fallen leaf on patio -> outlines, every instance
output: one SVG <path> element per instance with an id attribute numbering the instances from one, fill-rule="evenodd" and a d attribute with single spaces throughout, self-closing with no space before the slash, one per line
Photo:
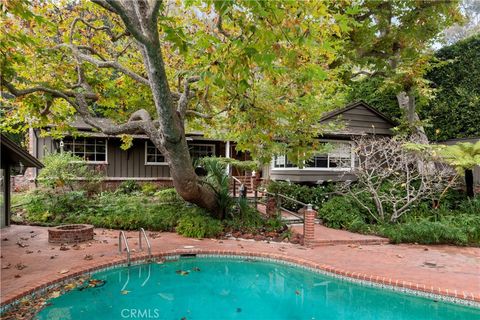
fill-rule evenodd
<path id="1" fill-rule="evenodd" d="M 2 266 L 2 269 L 10 269 L 11 265 L 10 263 L 6 264 L 8 265 Z"/>
<path id="2" fill-rule="evenodd" d="M 399 258 L 404 258 L 404 256 L 399 254 L 395 255 Z"/>
<path id="3" fill-rule="evenodd" d="M 127 294 L 131 292 L 127 290 L 122 290 L 121 293 L 122 295 L 126 295 Z"/>
<path id="4" fill-rule="evenodd" d="M 56 257 L 54 256 L 50 256 L 50 259 L 54 259 Z"/>
<path id="5" fill-rule="evenodd" d="M 30 239 L 27 237 L 20 237 L 20 239 L 26 241 Z"/>
<path id="6" fill-rule="evenodd" d="M 69 269 L 62 269 L 62 270 L 58 272 L 61 274 L 65 274 L 69 272 Z"/>
<path id="7" fill-rule="evenodd" d="M 59 250 L 62 251 L 66 251 L 71 249 L 66 246 L 64 246 L 62 245 Z"/>
<path id="8" fill-rule="evenodd" d="M 17 274 L 13 277 L 18 278 L 22 277 L 20 276 L 22 275 Z"/>
<path id="9" fill-rule="evenodd" d="M 21 270 L 22 270 L 27 267 L 27 266 L 21 263 L 17 263 L 15 266 L 16 269 Z"/>
<path id="10" fill-rule="evenodd" d="M 26 250 L 26 254 L 30 254 L 34 252 L 30 250 Z"/>
<path id="11" fill-rule="evenodd" d="M 3 238 L 2 241 L 8 241 L 8 238 Z"/>
<path id="12" fill-rule="evenodd" d="M 41 253 L 41 250 L 37 250 L 37 253 Z"/>
<path id="13" fill-rule="evenodd" d="M 84 256 L 84 260 L 92 260 L 93 258 L 93 256 L 92 255 L 88 255 L 88 254 Z"/>
<path id="14" fill-rule="evenodd" d="M 28 247 L 30 245 L 20 242 L 21 241 L 17 241 L 16 244 L 22 248 Z"/>

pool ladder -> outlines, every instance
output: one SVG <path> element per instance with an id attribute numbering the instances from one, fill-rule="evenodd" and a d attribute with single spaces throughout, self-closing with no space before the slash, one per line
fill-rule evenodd
<path id="1" fill-rule="evenodd" d="M 125 246 L 125 250 L 127 254 L 127 265 L 129 266 L 131 265 L 131 261 L 130 257 L 131 251 L 124 231 L 120 231 L 118 240 L 119 254 L 122 254 L 123 250 L 123 246 L 122 245 L 124 242 Z M 143 228 L 139 228 L 139 250 L 143 252 L 142 242 L 142 238 L 146 240 L 145 241 L 147 246 L 149 256 L 149 260 L 151 260 L 152 256 L 151 249 L 151 245 L 149 240 Z"/>

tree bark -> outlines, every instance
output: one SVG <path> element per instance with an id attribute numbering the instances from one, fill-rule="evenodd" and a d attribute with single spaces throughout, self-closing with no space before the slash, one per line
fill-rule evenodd
<path id="1" fill-rule="evenodd" d="M 465 179 L 467 195 L 469 198 L 473 198 L 474 197 L 473 178 L 473 170 L 471 169 L 466 169 L 465 172 Z"/>
<path id="2" fill-rule="evenodd" d="M 407 118 L 409 124 L 412 129 L 412 135 L 417 143 L 424 144 L 429 144 L 429 141 L 424 129 L 424 128 L 421 124 L 420 119 L 416 111 L 416 105 L 415 96 L 412 90 L 409 90 L 408 93 L 404 91 L 397 94 L 397 98 L 398 104 L 400 109 L 404 111 Z M 428 172 L 433 173 L 435 169 L 435 164 L 431 162 L 419 160 L 417 165 L 420 172 Z"/>
<path id="3" fill-rule="evenodd" d="M 221 219 L 221 213 L 218 207 L 218 202 L 214 191 L 209 186 L 202 184 L 199 178 L 195 173 L 189 151 L 185 135 L 184 121 L 177 111 L 169 86 L 164 64 L 157 22 L 161 1 L 148 2 L 139 0 L 135 2 L 108 0 L 95 0 L 94 2 L 105 8 L 119 15 L 129 32 L 135 39 L 142 54 L 150 88 L 153 96 L 158 120 L 158 126 L 154 126 L 152 120 L 143 128 L 156 147 L 164 154 L 169 163 L 170 173 L 172 177 L 174 186 L 180 196 L 185 200 L 206 209 Z"/>
<path id="4" fill-rule="evenodd" d="M 160 124 L 158 130 L 160 138 L 151 137 L 153 142 L 165 155 L 169 162 L 170 171 L 175 189 L 184 200 L 188 201 L 208 210 L 220 218 L 221 213 L 219 211 L 215 194 L 213 190 L 206 185 L 202 185 L 197 175 L 195 174 L 186 139 L 183 120 L 176 111 L 176 107 L 171 97 L 170 91 L 164 66 L 158 34 L 154 31 L 154 35 L 151 43 L 143 44 L 143 48 L 142 53 L 157 111 L 159 123 Z"/>

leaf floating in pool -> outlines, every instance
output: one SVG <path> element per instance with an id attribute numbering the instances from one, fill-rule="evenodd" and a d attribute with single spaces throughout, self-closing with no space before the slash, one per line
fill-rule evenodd
<path id="1" fill-rule="evenodd" d="M 120 293 L 123 295 L 126 295 L 131 292 L 127 290 L 122 290 Z"/>
<path id="2" fill-rule="evenodd" d="M 238 313 L 242 312 L 242 309 L 241 308 L 237 308 L 236 311 Z"/>
<path id="3" fill-rule="evenodd" d="M 302 293 L 298 290 L 296 290 L 295 293 L 296 295 L 300 295 Z"/>
<path id="4" fill-rule="evenodd" d="M 88 283 L 88 287 L 99 287 L 105 285 L 106 281 L 104 280 L 91 279 Z"/>
<path id="5" fill-rule="evenodd" d="M 65 291 L 66 290 L 71 290 L 71 289 L 75 288 L 75 284 L 74 283 L 70 283 L 64 286 Z"/>
<path id="6" fill-rule="evenodd" d="M 186 317 L 182 317 L 181 320 L 187 320 L 187 318 Z"/>
<path id="7" fill-rule="evenodd" d="M 181 270 L 177 270 L 176 273 L 183 276 L 187 275 L 190 273 L 187 271 Z"/>
<path id="8" fill-rule="evenodd" d="M 196 272 L 197 272 L 201 271 L 199 267 L 193 267 L 192 270 Z"/>

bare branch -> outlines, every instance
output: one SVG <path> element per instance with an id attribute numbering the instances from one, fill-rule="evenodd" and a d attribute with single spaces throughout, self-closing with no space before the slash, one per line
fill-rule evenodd
<path id="1" fill-rule="evenodd" d="M 54 97 L 58 98 L 62 98 L 68 102 L 72 104 L 73 100 L 71 98 L 76 96 L 76 93 L 71 91 L 62 91 L 43 86 L 37 86 L 21 90 L 17 89 L 14 85 L 7 81 L 1 76 L 1 85 L 6 87 L 9 92 L 15 96 L 18 97 L 24 96 L 32 93 L 39 92 L 49 93 Z M 85 97 L 90 100 L 98 100 L 98 96 L 96 94 L 86 93 Z"/>
<path id="2" fill-rule="evenodd" d="M 223 24 L 222 26 L 223 20 L 221 13 L 220 15 L 219 13 L 217 19 L 216 24 L 217 29 L 219 32 L 220 33 L 227 38 L 230 38 L 231 36 L 230 34 L 223 29 Z"/>
<path id="3" fill-rule="evenodd" d="M 146 78 L 121 65 L 118 61 L 112 61 L 101 60 L 97 59 L 90 55 L 81 52 L 78 47 L 72 44 L 61 44 L 55 47 L 65 47 L 71 49 L 74 55 L 80 59 L 80 60 L 89 62 L 100 68 L 111 68 L 116 70 L 130 77 L 136 81 L 149 86 L 149 80 Z M 91 52 L 96 52 L 92 47 L 88 49 Z M 81 49 L 86 49 L 86 46 L 81 46 Z"/>
<path id="4" fill-rule="evenodd" d="M 192 77 L 191 77 L 184 80 L 184 90 L 182 94 L 181 94 L 177 104 L 177 111 L 183 119 L 185 115 L 187 110 L 188 104 L 190 97 L 190 84 L 196 82 L 200 80 L 200 77 L 196 76 Z"/>

